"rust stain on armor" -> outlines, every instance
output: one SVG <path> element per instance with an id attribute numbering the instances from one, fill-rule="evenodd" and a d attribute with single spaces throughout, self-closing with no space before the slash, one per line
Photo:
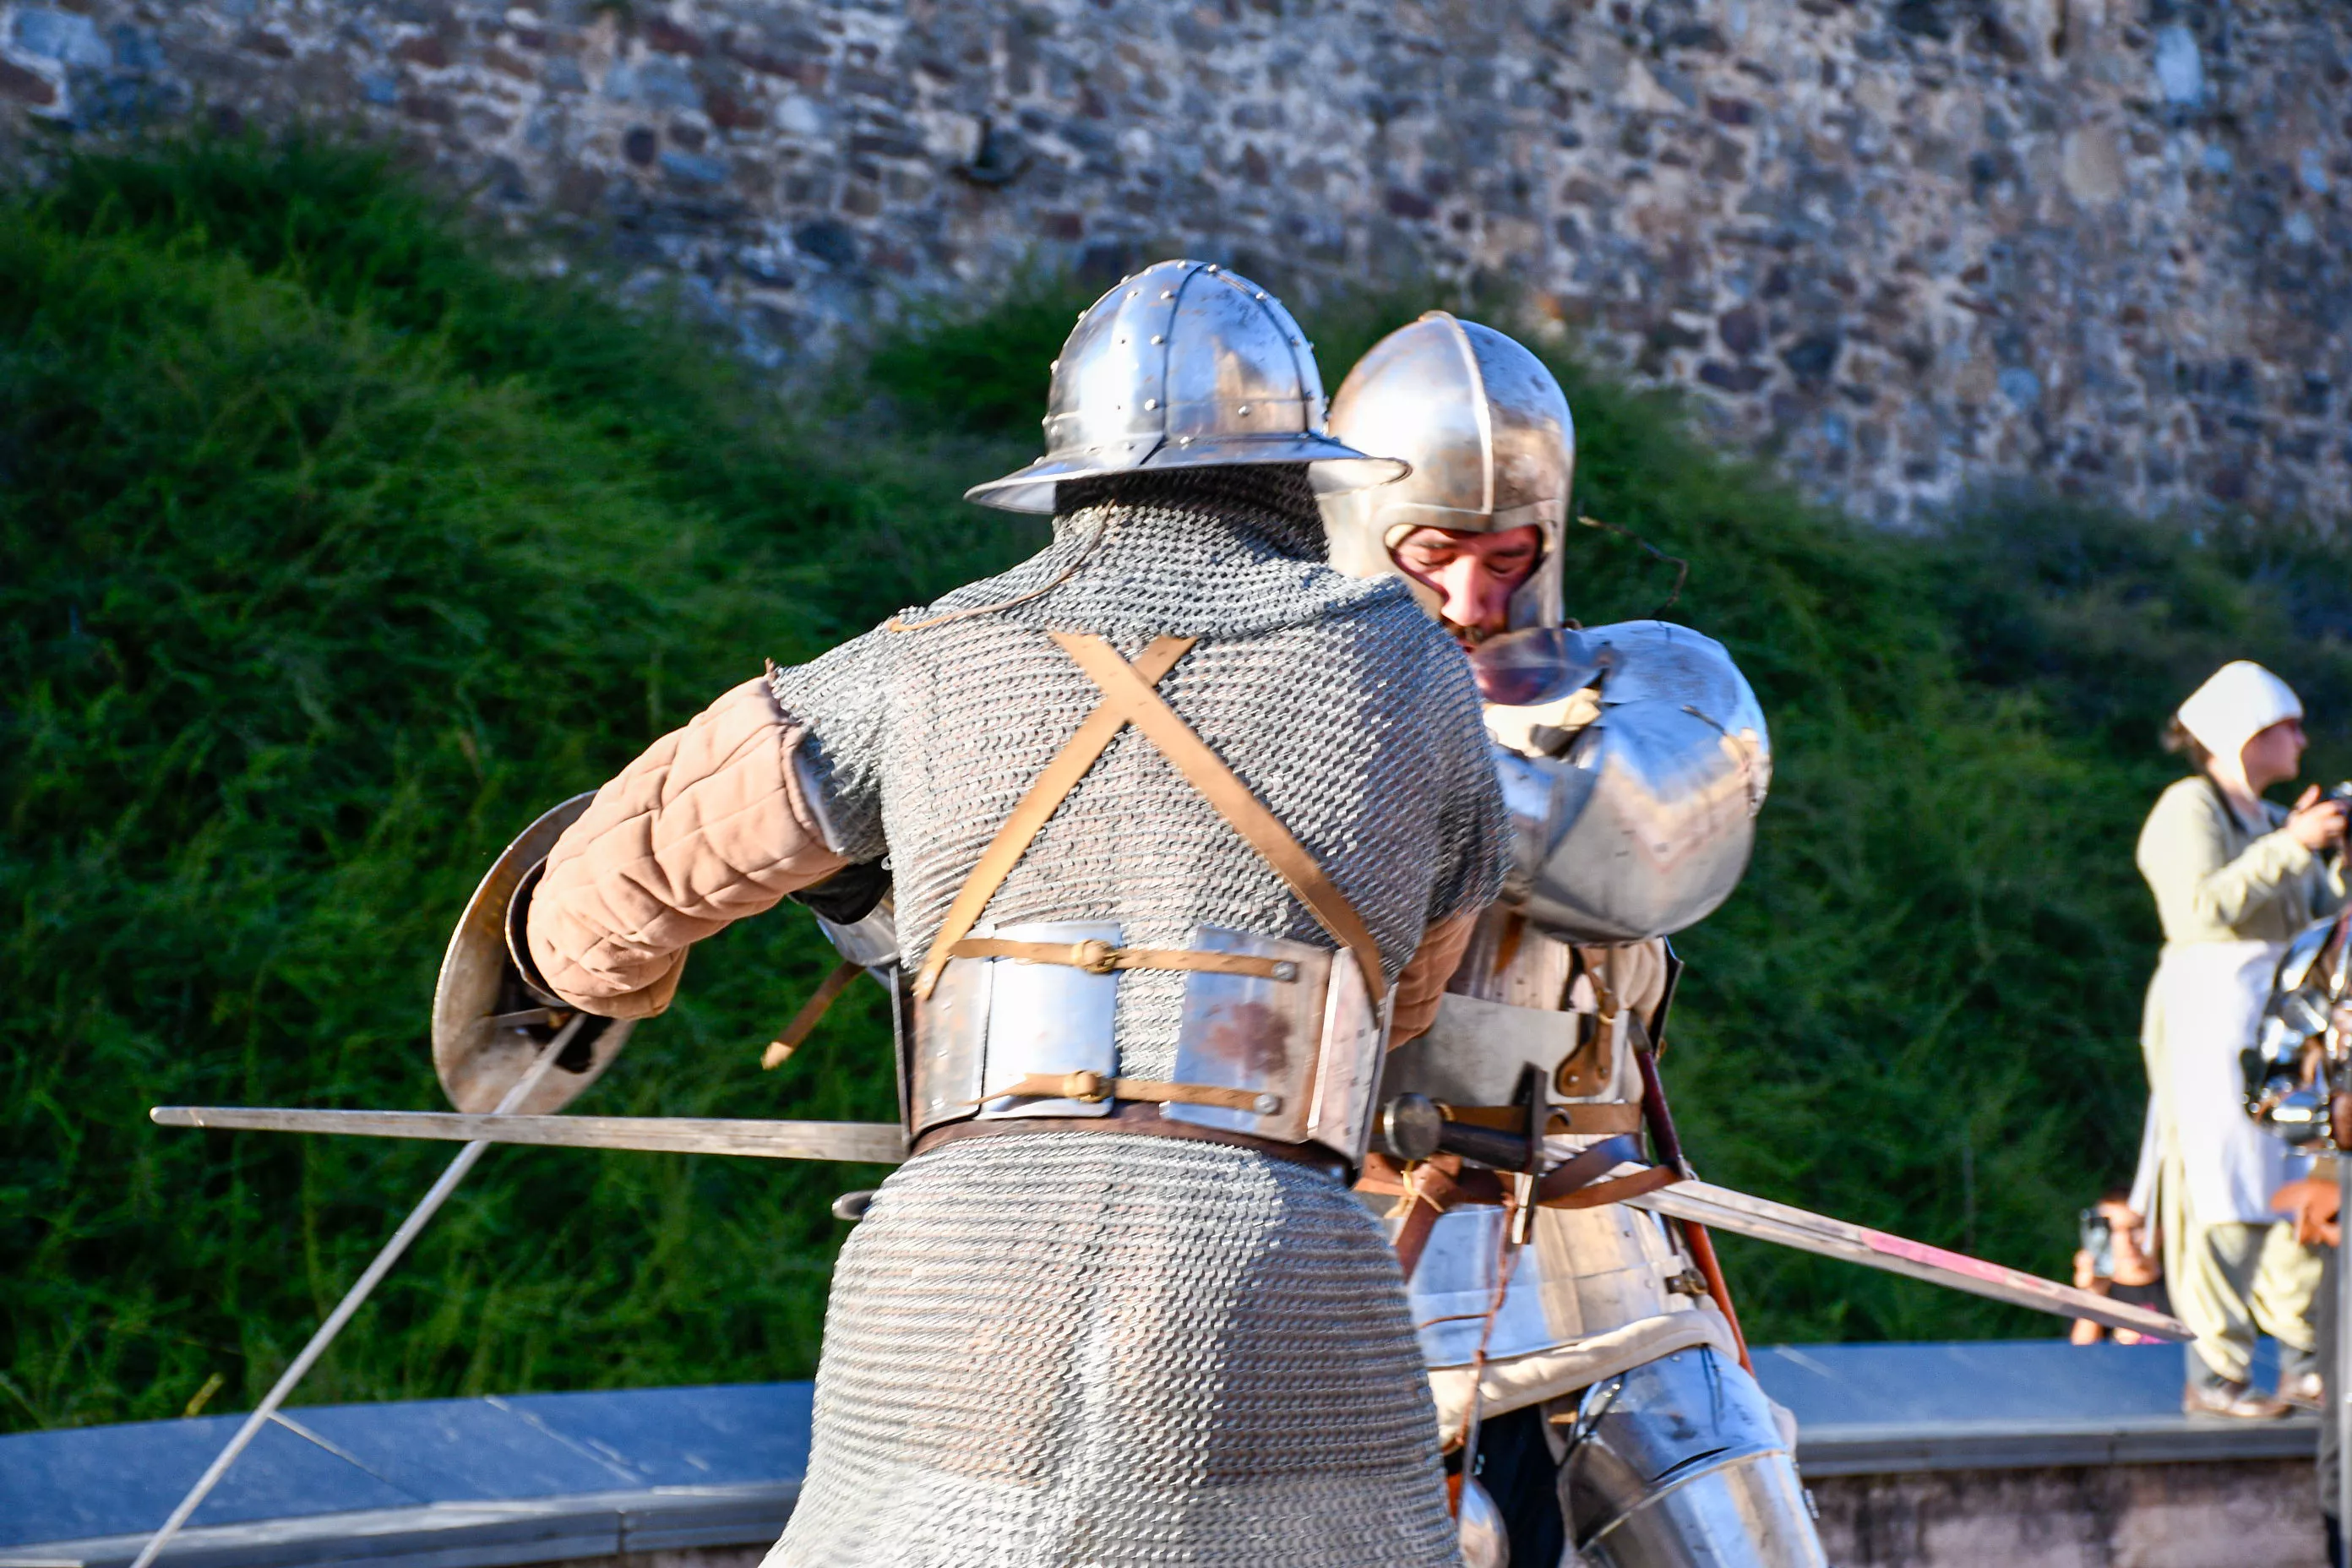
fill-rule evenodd
<path id="1" fill-rule="evenodd" d="M 1244 1002 L 1216 1008 L 1204 1041 L 1207 1055 L 1213 1060 L 1236 1063 L 1248 1068 L 1253 1083 L 1278 1082 L 1290 1062 L 1292 1023 L 1280 1010 L 1260 1002 Z"/>

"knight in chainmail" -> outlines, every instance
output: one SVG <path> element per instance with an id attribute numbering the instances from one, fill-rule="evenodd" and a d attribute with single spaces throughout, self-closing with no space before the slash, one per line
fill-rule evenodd
<path id="1" fill-rule="evenodd" d="M 1403 482 L 1326 500 L 1333 564 L 1374 579 L 1408 581 L 1426 609 L 1470 648 L 1514 822 L 1514 865 L 1502 899 L 1482 912 L 1429 1031 L 1391 1057 L 1381 1095 L 1444 1102 L 1448 1118 L 1543 1129 L 1538 1146 L 1507 1172 L 1449 1153 L 1402 1166 L 1376 1159 L 1364 1184 L 1390 1211 L 1447 1447 L 1464 1477 L 1463 1541 L 1471 1568 L 1508 1557 L 1517 1565 L 1717 1563 L 1727 1568 L 1815 1568 L 1823 1561 L 1780 1422 L 1748 1372 L 1711 1256 L 1626 1204 L 1675 1174 L 1638 1159 L 1651 1094 L 1641 1069 L 1660 1033 L 1675 965 L 1662 938 L 1709 912 L 1739 879 L 1769 766 L 1762 715 L 1721 647 L 1682 627 L 1650 621 L 1580 631 L 1563 623 L 1564 522 L 1574 463 L 1573 423 L 1559 384 L 1534 354 L 1494 330 L 1433 311 L 1375 345 L 1333 398 L 1333 434 L 1414 463 Z"/>
<path id="2" fill-rule="evenodd" d="M 1381 481 L 1402 470 L 1321 436 L 1321 390 L 1295 324 L 1263 291 L 1212 266 L 1164 262 L 1124 282 L 1084 318 L 1056 365 L 1049 456 L 974 499 L 1055 510 L 1053 542 L 1034 559 L 737 691 L 612 784 L 558 847 L 530 910 L 530 951 L 551 989 L 590 1010 L 635 1016 L 666 1004 L 688 941 L 797 890 L 887 859 L 916 1152 L 879 1189 L 839 1256 L 818 1376 L 812 1458 L 794 1516 L 768 1562 L 843 1568 L 983 1564 L 1445 1565 L 1458 1561 L 1427 1389 L 1392 1249 L 1347 1184 L 1362 1155 L 1384 1022 L 1415 1028 L 1501 874 L 1505 821 L 1466 660 L 1396 582 L 1352 579 L 1327 566 L 1315 489 Z M 1101 713 L 1128 720 L 1101 744 Z"/>

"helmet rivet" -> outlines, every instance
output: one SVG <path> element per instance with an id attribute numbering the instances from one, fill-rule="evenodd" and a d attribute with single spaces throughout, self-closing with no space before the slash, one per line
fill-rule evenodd
<path id="1" fill-rule="evenodd" d="M 1170 300 L 1175 299 L 1174 289 L 1163 289 L 1160 297 L 1162 300 Z"/>
<path id="2" fill-rule="evenodd" d="M 1255 291 L 1253 297 L 1255 300 L 1260 301 L 1264 301 L 1267 297 L 1264 291 Z"/>
<path id="3" fill-rule="evenodd" d="M 1244 416 L 1248 416 L 1251 411 L 1250 405 L 1241 405 L 1238 408 L 1238 414 Z"/>
<path id="4" fill-rule="evenodd" d="M 1204 270 L 1210 273 L 1214 273 L 1219 270 L 1218 264 L 1213 263 L 1209 263 L 1204 265 Z"/>
<path id="5" fill-rule="evenodd" d="M 1129 290 L 1128 298 L 1131 300 L 1140 298 L 1140 290 Z"/>
<path id="6" fill-rule="evenodd" d="M 1157 398 L 1146 398 L 1143 407 L 1148 411 L 1156 409 L 1159 405 Z"/>
<path id="7" fill-rule="evenodd" d="M 1164 334 L 1152 334 L 1149 342 L 1154 345 L 1163 344 L 1165 341 Z"/>
<path id="8" fill-rule="evenodd" d="M 1059 360 L 1056 358 L 1049 362 L 1049 373 L 1057 373 L 1059 368 Z M 1294 339 L 1294 343 L 1297 341 Z"/>

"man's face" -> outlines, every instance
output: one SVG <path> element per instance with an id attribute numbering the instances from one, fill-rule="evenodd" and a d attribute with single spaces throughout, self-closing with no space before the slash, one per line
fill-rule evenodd
<path id="1" fill-rule="evenodd" d="M 1540 561 L 1541 529 L 1531 524 L 1496 532 L 1478 532 L 1423 527 L 1410 531 L 1391 548 L 1391 556 L 1402 572 L 1441 595 L 1442 622 L 1466 647 L 1508 629 L 1508 606 L 1512 594 L 1528 580 Z"/>

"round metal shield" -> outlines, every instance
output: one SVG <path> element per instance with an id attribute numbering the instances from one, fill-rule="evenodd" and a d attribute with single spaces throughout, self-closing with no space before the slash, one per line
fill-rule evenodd
<path id="1" fill-rule="evenodd" d="M 436 984 L 432 1018 L 433 1066 L 449 1100 L 461 1112 L 489 1113 L 574 1015 L 532 993 L 509 952 L 509 919 L 520 917 L 515 895 L 543 861 L 563 830 L 584 812 L 593 794 L 583 794 L 561 804 L 536 819 L 501 853 L 471 897 L 450 939 Z M 594 1081 L 617 1054 L 631 1030 L 632 1023 L 590 1016 L 583 1017 L 554 1066 L 514 1112 L 544 1115 L 562 1109 Z"/>

